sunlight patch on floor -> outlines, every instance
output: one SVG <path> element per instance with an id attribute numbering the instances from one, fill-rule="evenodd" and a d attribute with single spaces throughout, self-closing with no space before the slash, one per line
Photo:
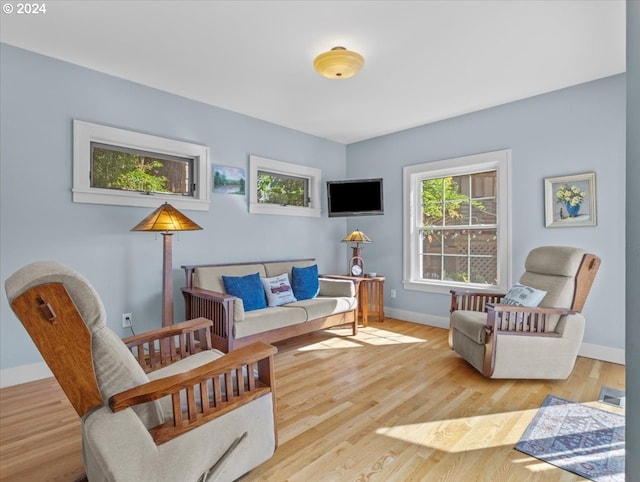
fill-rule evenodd
<path id="1" fill-rule="evenodd" d="M 370 327 L 360 329 L 356 339 L 362 342 L 372 345 L 386 345 L 395 344 L 418 343 L 426 343 L 428 340 L 413 337 L 381 329 Z"/>
<path id="2" fill-rule="evenodd" d="M 551 470 L 555 470 L 557 468 L 550 464 L 543 462 L 532 462 L 533 458 L 529 456 L 520 459 L 520 458 L 512 460 L 513 463 L 520 464 L 526 464 L 526 469 L 532 472 L 539 473 L 545 471 Z"/>
<path id="3" fill-rule="evenodd" d="M 382 427 L 376 430 L 377 434 L 382 435 L 414 444 L 451 453 L 470 451 L 482 448 L 500 447 L 506 445 L 515 445 L 520 439 L 530 421 L 538 410 L 536 409 L 484 415 L 447 420 L 443 420 L 390 427 Z"/>
<path id="4" fill-rule="evenodd" d="M 336 336 L 325 340 L 298 348 L 298 351 L 307 351 L 333 349 L 356 348 L 360 348 L 363 344 L 372 345 L 387 345 L 417 343 L 426 343 L 428 340 L 413 337 L 381 329 L 370 327 L 360 327 L 355 338 L 351 333 L 351 329 L 341 329 L 331 330 Z"/>
<path id="5" fill-rule="evenodd" d="M 301 352 L 308 351 L 321 350 L 334 349 L 357 348 L 362 348 L 362 345 L 351 340 L 347 338 L 335 337 L 315 343 L 300 347 L 296 350 Z"/>

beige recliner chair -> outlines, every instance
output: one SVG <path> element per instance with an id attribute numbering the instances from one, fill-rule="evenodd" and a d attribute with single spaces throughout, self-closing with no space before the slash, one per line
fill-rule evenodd
<path id="1" fill-rule="evenodd" d="M 6 280 L 5 289 L 12 308 L 27 330 L 82 420 L 83 461 L 89 481 L 233 481 L 271 457 L 276 447 L 275 405 L 273 359 L 276 349 L 263 343 L 257 343 L 226 354 L 211 349 L 210 330 L 211 322 L 203 318 L 184 322 L 124 340 L 119 339 L 106 325 L 106 313 L 98 295 L 88 281 L 71 269 L 53 262 L 37 262 L 22 268 Z"/>
<path id="2" fill-rule="evenodd" d="M 577 248 L 556 246 L 533 248 L 525 262 L 526 271 L 520 279 L 520 297 L 512 298 L 505 294 L 452 291 L 449 337 L 450 346 L 483 375 L 493 378 L 566 379 L 572 372 L 584 332 L 585 320 L 581 312 L 601 262 L 600 258 Z M 542 301 L 535 307 L 518 305 L 537 296 Z"/>

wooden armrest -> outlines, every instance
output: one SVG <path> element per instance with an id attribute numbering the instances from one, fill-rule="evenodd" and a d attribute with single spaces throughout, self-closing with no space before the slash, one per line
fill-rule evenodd
<path id="1" fill-rule="evenodd" d="M 548 317 L 555 315 L 563 315 L 576 314 L 575 310 L 563 308 L 535 308 L 509 305 L 487 303 L 486 307 L 488 313 L 486 329 L 488 333 L 496 332 L 512 334 L 553 336 L 559 336 L 558 334 L 548 329 Z"/>
<path id="2" fill-rule="evenodd" d="M 175 336 L 206 328 L 212 326 L 212 321 L 205 318 L 198 318 L 182 322 L 163 327 L 140 334 L 122 339 L 125 344 L 138 344 L 152 340 L 156 340 Z"/>
<path id="3" fill-rule="evenodd" d="M 482 312 L 486 311 L 486 305 L 489 303 L 497 303 L 506 295 L 503 293 L 472 291 L 461 291 L 451 290 L 451 304 L 450 311 L 451 313 L 457 310 L 465 310 Z"/>
<path id="4" fill-rule="evenodd" d="M 188 371 L 149 382 L 116 394 L 109 398 L 109 407 L 114 412 L 171 395 L 173 408 L 173 420 L 151 429 L 150 433 L 158 445 L 173 438 L 274 390 L 273 381 L 273 357 L 278 349 L 263 342 L 256 342 L 225 355 L 218 359 Z M 183 413 L 181 391 L 186 395 L 187 406 Z M 254 371 L 257 367 L 258 373 L 257 380 Z M 210 384 L 213 388 L 211 395 L 209 391 Z M 224 382 L 224 391 L 220 384 Z M 199 395 L 195 393 L 199 386 Z"/>
<path id="5" fill-rule="evenodd" d="M 482 291 L 462 290 L 449 290 L 452 295 L 462 296 L 466 295 L 489 296 L 499 296 L 501 297 L 505 295 L 504 293 L 498 293 L 491 291 Z"/>
<path id="6" fill-rule="evenodd" d="M 222 302 L 229 300 L 235 299 L 236 297 L 232 295 L 226 293 L 203 289 L 201 288 L 189 288 L 183 287 L 181 292 L 197 297 Z"/>
<path id="7" fill-rule="evenodd" d="M 544 313 L 550 315 L 554 314 L 561 315 L 565 315 L 574 314 L 578 312 L 572 309 L 560 308 L 527 307 L 511 305 L 497 304 L 488 303 L 487 308 L 493 310 L 497 312 L 507 312 L 530 313 Z"/>
<path id="8" fill-rule="evenodd" d="M 208 350 L 212 348 L 210 329 L 212 321 L 205 318 L 198 318 L 168 326 L 123 339 L 123 340 L 145 372 L 147 373 L 203 350 Z M 198 333 L 198 341 L 195 340 Z"/>

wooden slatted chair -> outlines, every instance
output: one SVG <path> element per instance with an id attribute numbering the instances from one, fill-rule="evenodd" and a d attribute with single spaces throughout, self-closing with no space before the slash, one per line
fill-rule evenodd
<path id="1" fill-rule="evenodd" d="M 70 268 L 51 262 L 37 262 L 20 269 L 5 281 L 5 289 L 12 308 L 29 333 L 40 352 L 82 420 L 83 462 L 89 481 L 183 481 L 234 480 L 271 457 L 277 444 L 273 363 L 276 348 L 263 343 L 256 343 L 227 354 L 211 349 L 210 331 L 211 321 L 203 318 L 180 323 L 122 341 L 107 327 L 105 310 L 97 293 L 88 281 Z"/>
<path id="2" fill-rule="evenodd" d="M 546 292 L 538 308 L 500 304 L 505 294 L 452 291 L 449 339 L 450 347 L 485 376 L 493 378 L 536 379 L 566 379 L 572 372 L 584 332 L 585 318 L 581 313 L 601 262 L 600 258 L 577 248 L 551 246 L 536 248 L 529 253 L 525 263 L 526 271 L 520 279 L 522 285 Z"/>

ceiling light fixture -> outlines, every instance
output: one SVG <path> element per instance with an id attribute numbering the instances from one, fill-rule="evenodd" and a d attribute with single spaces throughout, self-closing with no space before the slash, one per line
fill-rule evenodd
<path id="1" fill-rule="evenodd" d="M 364 59 L 362 55 L 354 51 L 350 51 L 343 47 L 337 46 L 329 51 L 319 54 L 314 60 L 314 68 L 319 74 L 327 78 L 334 79 L 344 79 L 352 77 L 360 71 L 364 64 Z"/>

